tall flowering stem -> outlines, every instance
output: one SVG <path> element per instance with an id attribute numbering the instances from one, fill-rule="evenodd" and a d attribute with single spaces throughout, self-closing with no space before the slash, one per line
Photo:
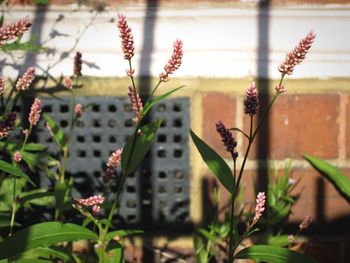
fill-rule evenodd
<path id="1" fill-rule="evenodd" d="M 244 111 L 250 118 L 250 124 L 249 135 L 245 136 L 248 138 L 248 143 L 242 164 L 240 168 L 239 173 L 231 199 L 235 200 L 237 195 L 240 183 L 251 146 L 258 132 L 265 121 L 271 109 L 271 108 L 278 96 L 286 91 L 286 89 L 282 83 L 285 75 L 289 75 L 293 73 L 295 65 L 300 64 L 314 41 L 316 35 L 311 30 L 304 39 L 302 39 L 294 50 L 286 55 L 286 60 L 279 65 L 279 70 L 282 74 L 278 84 L 275 88 L 276 92 L 255 128 L 253 126 L 253 119 L 257 112 L 259 104 L 258 91 L 254 82 L 247 89 L 244 101 Z M 266 198 L 264 193 L 259 193 L 257 197 L 257 204 L 253 221 L 248 229 L 237 242 L 237 239 L 233 247 L 231 240 L 232 240 L 232 232 L 230 232 L 230 239 L 228 251 L 229 256 L 227 261 L 232 263 L 233 259 L 234 251 L 242 240 L 250 234 L 249 230 L 253 225 L 257 223 L 263 212 Z M 306 224 L 301 226 L 309 225 L 306 219 Z M 234 214 L 231 213 L 231 221 Z"/>

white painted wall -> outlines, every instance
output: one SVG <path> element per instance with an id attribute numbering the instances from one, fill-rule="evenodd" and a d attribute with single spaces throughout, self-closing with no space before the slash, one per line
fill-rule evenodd
<path id="1" fill-rule="evenodd" d="M 127 15 L 130 26 L 134 34 L 136 54 L 132 62 L 138 74 L 158 76 L 171 54 L 173 40 L 180 37 L 184 42 L 184 62 L 176 76 L 191 77 L 219 77 L 230 78 L 247 76 L 280 77 L 276 68 L 284 59 L 285 53 L 294 47 L 300 39 L 312 28 L 317 34 L 317 38 L 305 62 L 296 68 L 294 78 L 302 78 L 317 77 L 321 78 L 336 77 L 350 77 L 350 6 L 310 6 L 275 8 L 260 11 L 254 7 L 249 8 L 229 6 L 225 7 L 205 6 L 150 9 L 146 14 L 146 6 L 139 5 L 131 7 L 122 7 L 117 11 Z M 24 54 L 18 51 L 11 55 L 1 54 L 0 63 L 2 74 L 6 76 L 17 76 L 19 69 L 22 73 L 28 65 L 35 64 L 38 73 L 48 70 L 53 76 L 72 75 L 72 63 L 75 51 L 81 51 L 86 64 L 83 69 L 84 75 L 101 76 L 124 76 L 127 64 L 122 57 L 117 27 L 115 26 L 116 10 L 110 10 L 102 13 L 51 9 L 45 12 L 35 12 L 35 10 L 13 10 L 5 15 L 6 22 L 28 15 L 34 20 L 33 33 L 40 33 L 40 40 L 49 49 L 39 54 Z M 258 48 L 259 30 L 265 43 Z M 257 64 L 259 59 L 262 67 L 259 72 Z M 18 64 L 14 69 L 13 64 Z"/>

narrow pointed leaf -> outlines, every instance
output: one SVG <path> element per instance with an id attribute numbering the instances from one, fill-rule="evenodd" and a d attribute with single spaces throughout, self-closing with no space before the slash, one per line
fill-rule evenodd
<path id="1" fill-rule="evenodd" d="M 20 177 L 31 183 L 34 187 L 35 185 L 31 179 L 30 179 L 28 175 L 24 173 L 21 169 L 9 163 L 2 160 L 0 160 L 0 170 L 1 170 L 14 176 Z"/>
<path id="2" fill-rule="evenodd" d="M 262 262 L 285 263 L 296 263 L 294 262 L 303 263 L 316 263 L 316 261 L 306 256 L 295 251 L 290 250 L 286 248 L 276 247 L 277 246 L 259 245 L 248 247 L 243 249 L 237 253 L 234 257 L 236 259 L 252 259 L 258 262 Z"/>
<path id="3" fill-rule="evenodd" d="M 54 119 L 49 115 L 45 113 L 42 115 L 49 125 L 54 136 L 54 138 L 60 149 L 62 151 L 65 146 L 65 140 L 63 132 L 58 125 Z"/>
<path id="4" fill-rule="evenodd" d="M 348 202 L 350 202 L 350 179 L 345 176 L 338 168 L 332 165 L 327 162 L 317 158 L 310 155 L 304 155 L 303 157 L 317 170 L 329 180 L 335 187 L 341 195 L 345 197 Z"/>
<path id="5" fill-rule="evenodd" d="M 202 158 L 212 172 L 218 179 L 227 190 L 231 193 L 233 193 L 234 187 L 234 179 L 231 171 L 229 167 L 225 161 L 209 146 L 202 140 L 190 129 L 190 134 L 193 141 L 202 157 Z"/>
<path id="6" fill-rule="evenodd" d="M 182 85 L 182 86 L 175 88 L 168 92 L 160 96 L 158 96 L 154 99 L 145 105 L 144 109 L 143 110 L 143 115 L 146 115 L 151 108 L 157 103 L 165 99 L 172 94 L 178 90 L 186 86 Z"/>
<path id="7" fill-rule="evenodd" d="M 54 197 L 54 193 L 53 192 L 49 192 L 48 189 L 37 189 L 32 191 L 23 193 L 24 194 L 20 194 L 19 199 L 19 203 L 22 205 L 24 205 L 29 202 L 30 203 L 37 205 L 45 205 L 47 206 L 52 203 L 53 197 Z"/>
<path id="8" fill-rule="evenodd" d="M 58 222 L 46 222 L 44 223 L 40 223 L 21 230 L 15 233 L 10 237 L 7 238 L 0 242 L 0 259 L 10 258 L 29 250 L 39 247 L 48 247 L 57 243 L 65 241 L 75 241 L 84 239 L 97 240 L 98 236 L 93 232 L 81 226 L 69 223 L 65 224 Z"/>
<path id="9" fill-rule="evenodd" d="M 122 169 L 123 173 L 127 175 L 133 172 L 144 158 L 148 151 L 149 151 L 156 136 L 156 133 L 161 124 L 162 120 L 159 119 L 155 121 L 145 125 L 140 128 L 142 134 L 136 135 L 131 136 L 128 140 L 123 149 L 121 164 Z"/>
<path id="10" fill-rule="evenodd" d="M 46 149 L 47 147 L 44 145 L 40 143 L 28 143 L 24 146 L 24 150 L 27 151 L 42 151 Z"/>

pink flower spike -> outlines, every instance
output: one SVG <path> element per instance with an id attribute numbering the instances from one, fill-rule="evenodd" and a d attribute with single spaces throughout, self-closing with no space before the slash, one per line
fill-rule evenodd
<path id="1" fill-rule="evenodd" d="M 0 47 L 2 43 L 2 42 L 11 40 L 16 38 L 22 36 L 24 32 L 28 30 L 31 26 L 32 24 L 28 16 L 26 16 L 26 17 L 11 24 L 7 24 L 3 25 L 0 29 Z"/>
<path id="2" fill-rule="evenodd" d="M 299 64 L 304 60 L 316 37 L 316 34 L 312 31 L 311 31 L 302 39 L 301 39 L 296 47 L 286 55 L 284 62 L 282 62 L 278 68 L 278 69 L 283 75 L 287 74 L 288 75 L 292 75 L 295 66 Z"/>
<path id="3" fill-rule="evenodd" d="M 16 151 L 13 155 L 13 160 L 17 163 L 19 163 L 22 159 L 22 154 L 18 151 Z"/>
<path id="4" fill-rule="evenodd" d="M 78 76 L 82 76 L 82 62 L 83 64 L 82 58 L 82 54 L 80 52 L 76 52 L 76 54 L 74 58 L 73 73 L 74 75 Z"/>
<path id="5" fill-rule="evenodd" d="M 300 222 L 299 228 L 302 229 L 307 229 L 310 225 L 311 224 L 313 219 L 312 218 L 312 217 L 308 215 L 308 217 L 307 215 L 301 223 Z"/>
<path id="6" fill-rule="evenodd" d="M 122 14 L 118 14 L 117 28 L 118 27 L 119 28 L 121 41 L 122 50 L 124 54 L 124 59 L 126 60 L 130 60 L 134 55 L 134 42 L 131 28 L 129 26 L 126 19 L 126 16 Z"/>
<path id="7" fill-rule="evenodd" d="M 97 196 L 92 196 L 86 199 L 80 199 L 76 198 L 74 199 L 77 204 L 83 206 L 90 206 L 99 205 L 103 203 L 105 199 L 102 195 L 95 195 Z"/>
<path id="8" fill-rule="evenodd" d="M 253 219 L 252 225 L 256 224 L 258 220 L 259 220 L 262 215 L 262 214 L 265 209 L 264 204 L 265 206 L 266 197 L 264 192 L 259 192 L 257 196 L 256 202 L 255 215 Z"/>
<path id="9" fill-rule="evenodd" d="M 5 91 L 5 78 L 4 77 L 0 77 L 0 95 L 3 95 Z"/>
<path id="10" fill-rule="evenodd" d="M 37 125 L 38 121 L 39 122 L 41 110 L 41 100 L 38 98 L 37 97 L 34 101 L 34 102 L 31 107 L 31 109 L 28 120 L 29 120 L 30 125 L 33 126 Z"/>
<path id="11" fill-rule="evenodd" d="M 16 87 L 17 91 L 21 91 L 27 90 L 34 79 L 34 75 L 35 71 L 34 67 L 29 67 L 25 73 L 21 78 L 19 78 L 16 84 Z"/>
<path id="12" fill-rule="evenodd" d="M 140 96 L 136 93 L 135 95 L 134 89 L 131 87 L 129 87 L 129 92 L 128 94 L 130 98 L 131 104 L 132 102 L 132 107 L 136 115 L 133 119 L 134 122 L 137 123 L 138 123 L 139 119 L 140 116 L 139 116 L 143 109 L 143 105 Z"/>
<path id="13" fill-rule="evenodd" d="M 115 172 L 116 168 L 120 165 L 121 161 L 121 158 L 123 149 L 117 149 L 116 151 L 112 153 L 108 160 L 107 167 L 107 169 L 105 173 L 102 178 L 103 181 L 106 182 L 112 178 L 115 174 Z"/>
<path id="14" fill-rule="evenodd" d="M 71 90 L 72 90 L 72 87 L 73 83 L 71 79 L 67 77 L 64 77 L 63 81 L 63 85 L 66 89 Z"/>
<path id="15" fill-rule="evenodd" d="M 169 80 L 169 75 L 174 73 L 181 65 L 182 64 L 183 52 L 183 42 L 179 39 L 178 39 L 174 42 L 173 47 L 173 53 L 171 57 L 168 61 L 168 62 L 164 67 L 164 72 L 160 73 L 159 77 L 160 79 L 160 81 L 165 82 Z"/>
<path id="16" fill-rule="evenodd" d="M 244 101 L 244 109 L 245 113 L 251 116 L 251 117 L 257 113 L 257 111 L 259 104 L 258 91 L 254 82 L 248 87 Z"/>
<path id="17" fill-rule="evenodd" d="M 79 103 L 77 105 L 76 103 L 75 110 L 75 114 L 77 118 L 81 117 L 81 116 L 84 111 L 83 105 Z"/>

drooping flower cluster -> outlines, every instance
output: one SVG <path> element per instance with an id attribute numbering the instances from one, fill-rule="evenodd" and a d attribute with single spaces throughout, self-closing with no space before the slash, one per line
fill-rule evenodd
<path id="1" fill-rule="evenodd" d="M 236 153 L 234 148 L 237 146 L 237 142 L 233 137 L 232 133 L 226 128 L 222 121 L 220 121 L 216 123 L 216 129 L 218 133 L 219 133 L 225 146 L 227 151 L 231 153 L 233 159 L 235 159 L 238 157 L 238 153 L 237 152 Z"/>
<path id="2" fill-rule="evenodd" d="M 97 196 L 92 196 L 86 199 L 82 199 L 76 198 L 74 199 L 75 203 L 78 207 L 86 206 L 87 207 L 92 206 L 92 210 L 95 215 L 99 213 L 100 211 L 100 205 L 103 204 L 103 203 L 105 199 L 102 195 L 95 195 Z"/>
<path id="3" fill-rule="evenodd" d="M 265 205 L 266 197 L 264 192 L 259 192 L 257 196 L 256 202 L 255 215 L 253 219 L 252 225 L 256 224 L 258 220 L 259 220 L 262 215 L 262 214 L 265 209 Z"/>
<path id="4" fill-rule="evenodd" d="M 81 117 L 82 113 L 84 112 L 84 108 L 82 104 L 78 103 L 77 105 L 76 103 L 75 110 L 75 114 L 77 118 Z"/>
<path id="5" fill-rule="evenodd" d="M 7 112 L 2 120 L 0 120 L 0 138 L 3 138 L 8 136 L 10 130 L 14 128 L 15 126 L 16 116 L 16 112 Z"/>
<path id="6" fill-rule="evenodd" d="M 168 61 L 168 62 L 164 67 L 165 72 L 160 73 L 159 77 L 161 82 L 162 81 L 165 82 L 169 80 L 169 75 L 174 73 L 181 65 L 182 64 L 183 50 L 183 42 L 179 39 L 178 39 L 174 42 L 173 47 L 173 52 L 171 57 Z"/>
<path id="7" fill-rule="evenodd" d="M 34 67 L 29 67 L 25 73 L 21 78 L 19 78 L 16 84 L 16 87 L 17 91 L 21 91 L 27 90 L 34 79 L 34 75 L 35 71 Z"/>
<path id="8" fill-rule="evenodd" d="M 126 18 L 126 16 L 122 14 L 118 14 L 117 27 L 119 28 L 121 41 L 121 45 L 125 60 L 130 60 L 134 55 L 134 42 L 132 33 L 131 29 L 128 24 Z"/>
<path id="9" fill-rule="evenodd" d="M 18 37 L 22 36 L 24 32 L 28 30 L 31 26 L 32 24 L 28 16 L 26 16 L 26 17 L 20 20 L 10 24 L 6 24 L 1 27 L 0 30 L 0 46 L 1 46 L 3 42 L 15 39 Z"/>
<path id="10" fill-rule="evenodd" d="M 310 225 L 311 224 L 313 219 L 312 218 L 312 217 L 308 215 L 308 217 L 307 215 L 301 223 L 300 222 L 299 228 L 302 229 L 307 229 Z"/>
<path id="11" fill-rule="evenodd" d="M 31 126 L 35 126 L 39 122 L 41 110 L 41 100 L 38 98 L 36 98 L 33 103 L 31 107 L 31 109 L 28 120 Z"/>
<path id="12" fill-rule="evenodd" d="M 3 95 L 5 91 L 5 78 L 4 77 L 0 77 L 0 95 Z"/>
<path id="13" fill-rule="evenodd" d="M 129 87 L 129 91 L 128 95 L 130 98 L 131 104 L 132 102 L 132 107 L 136 115 L 133 119 L 133 121 L 137 124 L 139 121 L 139 117 L 142 117 L 140 116 L 139 116 L 143 109 L 143 105 L 140 97 L 139 94 L 135 93 L 134 89 L 131 87 Z"/>
<path id="14" fill-rule="evenodd" d="M 71 90 L 72 88 L 73 83 L 71 79 L 67 77 L 64 77 L 63 81 L 63 85 L 66 89 Z"/>
<path id="15" fill-rule="evenodd" d="M 316 35 L 313 31 L 310 31 L 298 44 L 294 49 L 287 54 L 285 59 L 284 62 L 282 62 L 278 68 L 279 71 L 283 74 L 291 75 L 294 71 L 294 67 L 302 62 L 305 58 L 308 51 L 311 47 L 315 39 Z"/>
<path id="16" fill-rule="evenodd" d="M 76 52 L 76 54 L 74 58 L 74 63 L 73 74 L 77 76 L 82 76 L 82 62 L 83 64 L 82 58 L 82 54 L 80 52 Z"/>
<path id="17" fill-rule="evenodd" d="M 117 149 L 116 151 L 112 153 L 108 160 L 107 167 L 107 169 L 105 173 L 102 178 L 103 181 L 106 182 L 112 178 L 113 176 L 114 178 L 116 168 L 120 165 L 121 161 L 121 158 L 123 149 Z"/>
<path id="18" fill-rule="evenodd" d="M 17 163 L 19 163 L 22 159 L 22 154 L 18 151 L 16 151 L 13 155 L 13 160 Z"/>
<path id="19" fill-rule="evenodd" d="M 259 104 L 258 91 L 254 82 L 253 82 L 247 89 L 244 101 L 244 112 L 252 117 L 254 115 L 257 113 L 257 108 L 258 110 Z"/>

